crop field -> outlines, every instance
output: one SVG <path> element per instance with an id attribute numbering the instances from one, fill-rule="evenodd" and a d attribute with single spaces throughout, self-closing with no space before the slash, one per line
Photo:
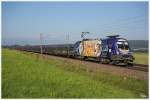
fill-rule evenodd
<path id="1" fill-rule="evenodd" d="M 135 59 L 134 63 L 141 64 L 149 65 L 148 64 L 148 53 L 146 52 L 136 52 L 132 55 L 134 55 Z"/>
<path id="2" fill-rule="evenodd" d="M 148 80 L 143 80 L 126 77 L 121 76 L 102 71 L 96 72 L 91 72 L 84 70 L 85 66 L 78 64 L 76 65 L 54 59 L 42 57 L 40 55 L 17 51 L 16 50 L 2 49 L 2 98 L 143 98 L 148 97 Z"/>

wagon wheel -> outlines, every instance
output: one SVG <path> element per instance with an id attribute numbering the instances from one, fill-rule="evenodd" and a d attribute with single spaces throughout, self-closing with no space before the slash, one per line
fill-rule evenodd
<path id="1" fill-rule="evenodd" d="M 110 62 L 109 59 L 105 58 L 100 58 L 100 63 L 104 64 L 108 64 Z"/>
<path id="2" fill-rule="evenodd" d="M 105 63 L 105 58 L 100 58 L 100 62 L 101 64 L 105 64 L 106 62 Z"/>

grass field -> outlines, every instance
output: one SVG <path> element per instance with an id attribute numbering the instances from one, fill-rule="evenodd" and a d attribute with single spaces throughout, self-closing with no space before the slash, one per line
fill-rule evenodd
<path id="1" fill-rule="evenodd" d="M 119 76 L 113 75 L 109 73 L 101 72 L 95 73 L 85 71 L 87 70 L 82 70 L 84 66 L 80 66 L 70 65 L 61 61 L 60 61 L 53 59 L 42 58 L 34 54 L 26 53 L 21 52 L 13 50 L 3 49 L 2 52 L 2 98 L 143 98 L 144 96 L 148 96 L 148 81 L 146 80 L 142 80 L 134 79 L 127 77 L 126 78 Z"/>
<path id="2" fill-rule="evenodd" d="M 143 64 L 148 65 L 148 53 L 143 52 L 145 53 L 140 52 L 136 52 L 134 53 L 135 61 L 134 62 L 138 64 Z"/>

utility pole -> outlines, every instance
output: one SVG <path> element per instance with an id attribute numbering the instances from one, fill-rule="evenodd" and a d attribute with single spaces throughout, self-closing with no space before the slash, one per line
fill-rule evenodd
<path id="1" fill-rule="evenodd" d="M 42 33 L 40 33 L 40 46 L 41 56 L 43 54 L 42 41 Z"/>
<path id="2" fill-rule="evenodd" d="M 69 34 L 66 35 L 67 45 L 67 54 L 69 57 Z"/>

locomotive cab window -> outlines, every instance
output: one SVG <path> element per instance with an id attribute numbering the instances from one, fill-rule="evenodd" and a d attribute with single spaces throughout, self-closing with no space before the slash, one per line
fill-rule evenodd
<path id="1" fill-rule="evenodd" d="M 118 48 L 121 49 L 129 50 L 129 47 L 128 42 L 127 42 L 121 41 L 123 42 L 117 42 Z"/>

